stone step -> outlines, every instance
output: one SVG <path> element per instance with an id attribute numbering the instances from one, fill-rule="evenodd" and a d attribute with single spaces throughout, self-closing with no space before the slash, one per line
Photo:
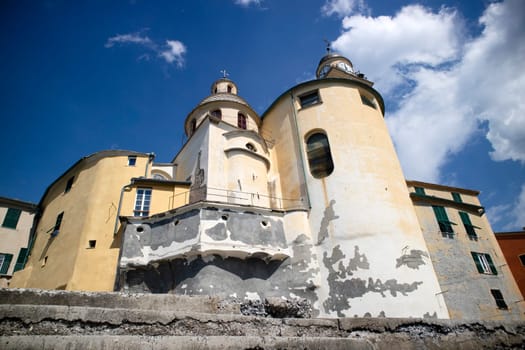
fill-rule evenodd
<path id="1" fill-rule="evenodd" d="M 525 321 L 514 322 L 492 321 L 460 321 L 429 319 L 363 318 L 278 318 L 240 315 L 239 308 L 228 304 L 237 304 L 206 297 L 190 297 L 171 295 L 128 295 L 120 293 L 95 293 L 23 290 L 0 290 L 0 349 L 162 349 L 381 349 L 460 349 L 525 348 Z"/>
<path id="2" fill-rule="evenodd" d="M 176 337 L 170 336 L 78 336 L 22 336 L 0 337 L 0 348 L 6 350 L 35 349 L 56 350 L 89 349 L 134 350 L 165 349 L 189 350 L 212 349 L 222 350 L 239 349 L 251 349 L 255 350 L 270 349 L 295 349 L 299 350 L 308 349 L 322 349 L 341 350 L 351 349 L 360 350 L 385 349 L 392 350 L 388 345 L 377 346 L 364 339 L 333 338 L 321 337 L 316 338 L 294 337 L 253 337 L 231 336 L 204 336 L 200 337 L 184 336 Z"/>
<path id="3" fill-rule="evenodd" d="M 170 294 L 146 294 L 114 292 L 90 292 L 51 290 L 28 289 L 12 289 L 2 288 L 0 291 L 0 304 L 52 305 L 83 306 L 108 308 L 156 310 L 160 311 L 175 310 L 183 312 L 240 314 L 239 304 L 228 302 L 222 302 L 218 297 L 204 296 L 190 296 Z"/>

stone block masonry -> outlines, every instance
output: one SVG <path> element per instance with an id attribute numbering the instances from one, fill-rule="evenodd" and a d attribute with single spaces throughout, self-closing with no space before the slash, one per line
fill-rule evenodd
<path id="1" fill-rule="evenodd" d="M 299 301 L 266 300 L 267 310 L 278 308 L 277 317 L 246 316 L 241 313 L 242 304 L 211 297 L 190 297 L 166 294 L 85 293 L 80 292 L 0 289 L 0 349 L 168 349 L 399 349 L 525 349 L 525 321 L 510 322 L 458 321 L 427 319 L 361 318 L 288 318 L 287 310 L 296 316 L 308 317 L 307 313 L 297 313 L 297 305 L 304 305 Z"/>

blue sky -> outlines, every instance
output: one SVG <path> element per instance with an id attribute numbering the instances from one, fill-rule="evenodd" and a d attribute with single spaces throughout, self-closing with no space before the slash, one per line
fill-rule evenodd
<path id="1" fill-rule="evenodd" d="M 319 59 L 325 54 L 325 39 L 331 42 L 334 49 L 351 59 L 355 67 L 376 83 L 375 87 L 386 100 L 386 119 L 407 178 L 480 190 L 480 197 L 495 231 L 519 229 L 525 225 L 525 73 L 525 2 L 520 0 L 490 1 L 427 1 L 304 0 L 112 1 L 4 1 L 0 2 L 0 85 L 1 147 L 4 151 L 3 170 L 0 174 L 0 196 L 38 202 L 48 185 L 81 157 L 106 149 L 124 149 L 156 153 L 158 162 L 169 162 L 183 143 L 183 120 L 196 104 L 209 94 L 210 85 L 225 68 L 239 87 L 239 92 L 260 115 L 283 92 L 299 82 L 312 79 Z"/>

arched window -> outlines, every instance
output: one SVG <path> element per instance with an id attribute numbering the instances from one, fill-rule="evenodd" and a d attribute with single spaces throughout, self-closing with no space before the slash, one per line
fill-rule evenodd
<path id="1" fill-rule="evenodd" d="M 240 113 L 238 113 L 238 127 L 242 129 L 246 129 L 246 116 L 244 114 Z"/>
<path id="2" fill-rule="evenodd" d="M 213 111 L 212 110 L 211 115 L 219 119 L 220 119 L 222 118 L 222 114 L 220 109 L 218 109 Z"/>
<path id="3" fill-rule="evenodd" d="M 313 177 L 318 178 L 322 178 L 328 176 L 333 172 L 334 166 L 327 136 L 323 133 L 317 132 L 308 137 L 306 141 L 306 149 L 310 171 Z"/>
<path id="4" fill-rule="evenodd" d="M 196 130 L 196 126 L 197 122 L 196 119 L 192 119 L 191 122 L 191 133 L 192 133 Z"/>
<path id="5" fill-rule="evenodd" d="M 229 85 L 227 87 L 227 92 L 230 93 L 232 92 L 232 87 L 233 86 Z"/>

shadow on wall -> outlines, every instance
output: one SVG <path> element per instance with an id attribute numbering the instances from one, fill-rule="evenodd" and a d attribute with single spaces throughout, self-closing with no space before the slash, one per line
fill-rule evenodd
<path id="1" fill-rule="evenodd" d="M 226 258 L 216 255 L 206 257 L 199 257 L 191 261 L 184 259 L 177 259 L 160 263 L 157 268 L 150 266 L 143 268 L 128 271 L 126 277 L 126 286 L 133 291 L 143 291 L 155 293 L 166 293 L 174 291 L 178 294 L 184 294 L 197 295 L 201 294 L 229 296 L 233 293 L 244 295 L 243 291 L 254 291 L 253 285 L 263 283 L 272 283 L 271 278 L 283 263 L 283 261 L 274 260 L 267 263 L 260 259 L 254 258 L 242 259 L 230 257 Z"/>

